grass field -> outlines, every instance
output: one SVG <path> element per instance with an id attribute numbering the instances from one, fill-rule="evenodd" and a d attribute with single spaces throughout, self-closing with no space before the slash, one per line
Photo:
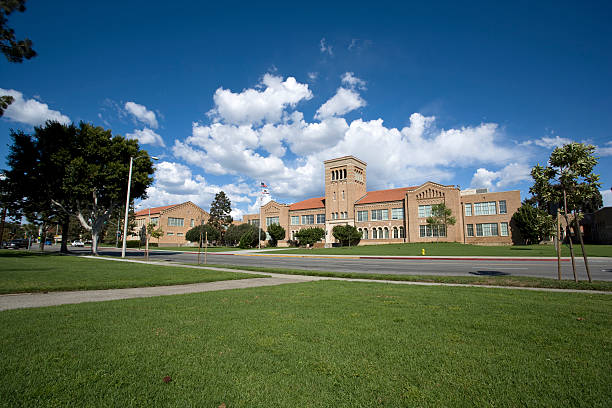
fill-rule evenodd
<path id="1" fill-rule="evenodd" d="M 157 250 L 184 251 L 198 252 L 198 247 L 183 247 L 173 246 L 167 247 L 163 246 L 159 247 L 154 247 L 152 246 L 148 249 L 152 251 Z M 239 251 L 243 249 L 236 247 L 208 247 L 206 252 L 218 252 Z M 102 245 L 102 247 L 109 248 L 116 248 L 115 245 Z M 203 247 L 200 252 L 204 253 L 205 249 Z M 140 250 L 144 250 L 143 246 Z"/>
<path id="2" fill-rule="evenodd" d="M 425 282 L 457 284 L 485 285 L 500 286 L 568 289 L 612 291 L 612 281 L 594 281 L 590 283 L 586 281 L 575 282 L 568 279 L 561 280 L 555 279 L 519 276 L 492 276 L 488 275 L 472 276 L 448 276 L 426 275 L 381 274 L 353 272 L 341 272 L 295 269 L 289 269 L 228 265 L 217 265 L 209 264 L 206 266 L 268 273 L 316 276 L 378 280 Z"/>
<path id="3" fill-rule="evenodd" d="M 42 255 L 35 252 L 1 250 L 0 255 L 0 294 L 26 292 L 35 292 L 73 290 L 84 290 L 172 285 L 225 280 L 252 278 L 256 276 L 249 274 L 235 273 L 167 266 L 159 266 L 130 263 L 47 254 Z"/>
<path id="4" fill-rule="evenodd" d="M 283 251 L 283 253 L 325 254 L 344 255 L 368 255 L 391 256 L 421 256 L 421 250 L 425 248 L 427 256 L 498 256 L 521 257 L 556 257 L 554 246 L 550 245 L 528 245 L 506 246 L 485 246 L 455 243 L 413 243 L 357 246 L 347 247 L 312 249 L 294 249 Z M 612 257 L 612 245 L 585 245 L 587 255 L 595 257 Z M 562 256 L 570 256 L 569 246 L 562 245 Z M 583 256 L 578 244 L 574 249 L 575 256 Z"/>
<path id="5" fill-rule="evenodd" d="M 480 288 L 424 287 L 328 281 L 239 290 L 0 312 L 0 407 L 106 406 L 231 407 L 279 407 L 526 406 L 612 407 L 612 295 L 542 293 Z"/>

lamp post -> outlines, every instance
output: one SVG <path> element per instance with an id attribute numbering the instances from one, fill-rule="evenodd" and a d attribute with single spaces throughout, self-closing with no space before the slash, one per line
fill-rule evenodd
<path id="1" fill-rule="evenodd" d="M 133 164 L 133 160 L 147 157 L 149 156 L 141 156 L 135 157 L 130 156 L 130 161 L 129 170 L 127 191 L 126 204 L 125 210 L 124 227 L 123 233 L 122 254 L 122 258 L 125 258 L 126 250 L 127 229 L 128 225 L 128 218 L 130 197 L 131 183 L 132 172 Z M 154 156 L 149 157 L 154 160 L 158 160 L 158 158 Z"/>

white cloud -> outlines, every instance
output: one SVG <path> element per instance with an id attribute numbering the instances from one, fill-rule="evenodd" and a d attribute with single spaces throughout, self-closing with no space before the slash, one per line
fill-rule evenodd
<path id="1" fill-rule="evenodd" d="M 529 145 L 534 144 L 537 146 L 550 149 L 556 148 L 572 142 L 571 140 L 566 138 L 562 138 L 557 135 L 553 137 L 542 137 L 541 139 L 529 140 L 520 144 L 525 145 Z"/>
<path id="2" fill-rule="evenodd" d="M 309 72 L 307 75 L 310 81 L 315 81 L 318 77 L 318 73 L 316 72 Z"/>
<path id="3" fill-rule="evenodd" d="M 351 88 L 358 88 L 364 90 L 366 89 L 366 82 L 361 79 L 357 77 L 355 77 L 353 72 L 346 72 L 341 76 L 341 80 L 343 84 L 347 85 Z"/>
<path id="4" fill-rule="evenodd" d="M 479 168 L 474 174 L 470 184 L 471 188 L 487 188 L 491 191 L 495 191 L 496 189 L 515 184 L 522 181 L 531 180 L 531 167 L 522 163 L 511 163 L 498 171 L 490 171 L 484 168 Z"/>
<path id="5" fill-rule="evenodd" d="M 294 107 L 299 101 L 312 99 L 312 93 L 309 89 L 307 84 L 298 83 L 295 78 L 289 77 L 283 81 L 283 77 L 270 74 L 265 74 L 260 85 L 265 90 L 247 89 L 240 93 L 236 93 L 222 88 L 217 89 L 214 96 L 215 107 L 211 112 L 212 116 L 227 123 L 239 125 L 248 124 L 258 125 L 263 122 L 274 123 L 280 121 L 283 111 L 288 107 Z"/>
<path id="6" fill-rule="evenodd" d="M 326 53 L 331 56 L 333 55 L 333 53 L 332 46 L 327 44 L 325 37 L 320 40 L 320 49 L 321 53 Z"/>
<path id="7" fill-rule="evenodd" d="M 601 157 L 608 156 L 612 156 L 612 141 L 610 141 L 605 144 L 606 147 L 597 147 L 596 151 L 596 155 Z"/>
<path id="8" fill-rule="evenodd" d="M 353 110 L 357 109 L 366 105 L 366 103 L 357 92 L 351 89 L 342 88 L 339 88 L 334 96 L 323 104 L 317 111 L 315 115 L 315 119 L 324 119 L 333 116 L 338 116 L 343 115 Z"/>
<path id="9" fill-rule="evenodd" d="M 135 117 L 139 121 L 145 124 L 154 129 L 158 127 L 157 119 L 155 113 L 147 109 L 145 106 L 130 101 L 125 104 L 125 110 Z"/>
<path id="10" fill-rule="evenodd" d="M 48 105 L 33 99 L 24 99 L 23 93 L 12 89 L 7 90 L 0 88 L 0 95 L 10 95 L 15 99 L 7 108 L 4 113 L 5 118 L 13 121 L 35 126 L 43 125 L 47 120 L 56 121 L 63 124 L 69 124 L 71 121 L 69 117 L 57 111 L 49 109 Z"/>
<path id="11" fill-rule="evenodd" d="M 146 144 L 157 145 L 163 147 L 165 147 L 164 141 L 160 135 L 156 133 L 151 129 L 145 127 L 144 129 L 140 130 L 135 130 L 134 133 L 129 133 L 125 135 L 129 139 L 137 139 L 140 144 Z"/>
<path id="12" fill-rule="evenodd" d="M 606 207 L 612 206 L 612 190 L 600 190 L 603 200 L 603 206 Z"/>

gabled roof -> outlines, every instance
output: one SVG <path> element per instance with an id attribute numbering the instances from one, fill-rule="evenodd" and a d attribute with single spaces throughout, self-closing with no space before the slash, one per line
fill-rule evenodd
<path id="1" fill-rule="evenodd" d="M 172 205 L 157 207 L 150 208 L 150 213 L 151 215 L 156 214 L 158 214 L 165 210 L 166 210 L 177 206 L 181 204 L 176 204 Z M 149 213 L 149 209 L 143 209 L 135 213 L 135 216 L 139 216 L 148 215 Z"/>
<path id="2" fill-rule="evenodd" d="M 365 196 L 358 200 L 357 200 L 355 204 L 365 204 L 383 202 L 396 201 L 403 200 L 405 196 L 408 191 L 413 190 L 418 187 L 404 187 L 394 189 L 380 190 L 367 192 Z"/>
<path id="3" fill-rule="evenodd" d="M 316 198 L 312 198 L 289 205 L 289 210 L 300 210 L 320 208 L 325 208 L 325 197 L 320 197 Z"/>

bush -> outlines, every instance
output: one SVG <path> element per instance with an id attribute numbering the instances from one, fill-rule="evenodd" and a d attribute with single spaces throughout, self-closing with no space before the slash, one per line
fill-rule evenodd
<path id="1" fill-rule="evenodd" d="M 279 240 L 281 240 L 285 238 L 286 232 L 284 228 L 278 224 L 274 223 L 274 224 L 269 225 L 267 229 L 270 236 L 269 245 L 272 247 L 276 247 Z"/>
<path id="2" fill-rule="evenodd" d="M 239 247 L 243 249 L 249 248 L 253 246 L 254 235 L 252 231 L 246 231 L 242 236 L 239 242 Z"/>
<path id="3" fill-rule="evenodd" d="M 311 245 L 319 241 L 325 237 L 325 229 L 318 227 L 314 227 L 312 228 L 302 229 L 295 234 L 295 238 L 299 241 L 299 245 Z"/>
<path id="4" fill-rule="evenodd" d="M 332 233 L 335 238 L 339 241 L 341 246 L 351 245 L 355 246 L 359 243 L 361 238 L 361 234 L 356 227 L 349 225 L 338 225 L 333 227 Z"/>
<path id="5" fill-rule="evenodd" d="M 139 248 L 140 244 L 140 240 L 127 240 L 126 243 L 126 247 L 129 248 Z"/>
<path id="6" fill-rule="evenodd" d="M 239 243 L 246 232 L 252 232 L 254 241 L 250 246 L 254 246 L 257 245 L 258 233 L 258 229 L 254 226 L 250 224 L 241 224 L 239 225 L 230 225 L 226 231 L 224 235 L 225 245 L 230 246 L 234 246 L 239 245 Z M 260 231 L 262 239 L 265 239 L 266 235 L 264 231 L 262 230 Z"/>

